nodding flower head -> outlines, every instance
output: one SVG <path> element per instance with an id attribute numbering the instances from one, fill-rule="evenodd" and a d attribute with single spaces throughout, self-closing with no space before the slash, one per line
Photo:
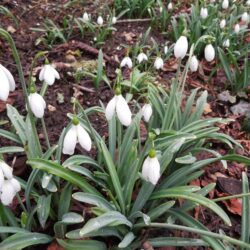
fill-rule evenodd
<path id="1" fill-rule="evenodd" d="M 10 91 L 14 91 L 15 89 L 15 81 L 12 75 L 9 70 L 2 65 L 0 63 L 0 77 L 1 81 L 0 88 L 0 100 L 5 101 L 7 101 L 9 94 Z"/>
<path id="2" fill-rule="evenodd" d="M 40 72 L 39 76 L 39 80 L 42 81 L 43 81 L 49 85 L 53 85 L 55 81 L 55 79 L 60 79 L 59 73 L 57 72 L 53 66 L 49 64 L 45 64 Z"/>

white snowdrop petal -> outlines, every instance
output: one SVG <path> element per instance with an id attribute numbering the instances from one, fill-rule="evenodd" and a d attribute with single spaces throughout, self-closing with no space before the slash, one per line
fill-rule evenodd
<path id="1" fill-rule="evenodd" d="M 132 61 L 130 57 L 127 57 L 127 64 L 128 68 L 130 68 L 131 69 L 133 65 Z"/>
<path id="2" fill-rule="evenodd" d="M 215 57 L 215 51 L 212 45 L 211 44 L 207 44 L 209 45 L 206 45 L 205 50 L 205 59 L 209 62 L 213 61 Z"/>
<path id="3" fill-rule="evenodd" d="M 223 0 L 222 4 L 222 8 L 225 9 L 227 9 L 229 6 L 229 1 L 227 0 Z"/>
<path id="4" fill-rule="evenodd" d="M 163 69 L 164 63 L 162 58 L 158 57 L 157 57 L 154 63 L 154 66 L 157 70 L 162 69 Z"/>
<path id="5" fill-rule="evenodd" d="M 0 167 L 0 191 L 1 189 L 1 188 L 4 182 L 4 175 L 2 170 Z"/>
<path id="6" fill-rule="evenodd" d="M 160 177 L 160 165 L 158 160 L 157 157 L 153 157 L 155 158 L 150 158 L 149 165 L 149 174 L 148 178 L 150 182 L 154 185 L 156 185 Z"/>
<path id="7" fill-rule="evenodd" d="M 45 80 L 44 79 L 45 65 L 44 68 L 43 66 L 39 74 L 39 80 L 41 81 Z"/>
<path id="8" fill-rule="evenodd" d="M 44 81 L 49 85 L 53 85 L 55 81 L 55 76 L 54 71 L 52 67 L 53 66 L 47 65 L 45 65 L 44 77 Z"/>
<path id="9" fill-rule="evenodd" d="M 110 120 L 111 120 L 115 112 L 116 102 L 116 96 L 114 96 L 109 102 L 107 105 L 105 112 L 106 119 L 109 121 Z"/>
<path id="10" fill-rule="evenodd" d="M 103 23 L 103 19 L 100 15 L 97 20 L 97 23 L 100 25 L 104 24 Z"/>
<path id="11" fill-rule="evenodd" d="M 2 191 L 1 196 L 1 203 L 2 201 L 3 205 L 6 205 L 7 206 L 11 204 L 16 193 L 14 188 L 9 180 L 5 181 L 4 181 L 1 191 Z"/>
<path id="12" fill-rule="evenodd" d="M 150 159 L 148 156 L 144 161 L 142 168 L 142 174 L 143 178 L 147 181 L 149 181 L 149 167 Z"/>
<path id="13" fill-rule="evenodd" d="M 15 89 L 15 81 L 13 76 L 8 69 L 4 67 L 4 66 L 0 64 L 1 69 L 3 70 L 7 77 L 9 82 L 9 87 L 10 91 L 14 91 Z"/>
<path id="14" fill-rule="evenodd" d="M 190 61 L 190 69 L 192 72 L 196 72 L 198 69 L 199 62 L 198 61 L 196 57 L 197 56 L 192 56 L 192 57 Z"/>
<path id="15" fill-rule="evenodd" d="M 153 112 L 152 107 L 150 104 L 145 104 L 142 109 L 142 115 L 145 122 L 148 122 L 150 120 L 150 116 L 151 117 Z"/>
<path id="16" fill-rule="evenodd" d="M 183 59 L 186 55 L 188 48 L 188 42 L 186 37 L 185 36 L 181 36 L 177 41 L 174 47 L 174 54 L 176 58 L 178 58 Z"/>
<path id="17" fill-rule="evenodd" d="M 74 153 L 77 141 L 77 135 L 76 126 L 73 125 L 68 131 L 65 136 L 63 144 L 63 154 L 73 155 L 72 154 Z"/>
<path id="18" fill-rule="evenodd" d="M 116 111 L 118 118 L 123 125 L 125 126 L 129 126 L 131 124 L 132 118 L 131 119 L 132 115 L 130 109 L 126 101 L 122 95 L 118 95 L 120 96 L 117 96 L 116 109 Z"/>
<path id="19" fill-rule="evenodd" d="M 21 186 L 19 182 L 19 181 L 14 178 L 13 178 L 11 179 L 10 180 L 11 184 L 13 187 L 16 193 L 20 191 L 21 190 Z"/>
<path id="20" fill-rule="evenodd" d="M 43 98 L 40 94 L 36 93 L 33 93 L 29 95 L 29 102 L 31 110 L 36 117 L 38 118 L 42 118 L 44 115 L 44 110 L 46 106 L 46 104 Z"/>
<path id="21" fill-rule="evenodd" d="M 7 101 L 9 95 L 10 89 L 10 87 L 8 79 L 6 75 L 2 69 L 0 69 L 0 80 L 1 78 L 0 85 L 0 100 L 5 101 Z"/>
<path id="22" fill-rule="evenodd" d="M 54 73 L 54 75 L 56 79 L 60 79 L 60 76 L 57 70 L 53 67 L 51 67 L 51 68 Z"/>
<path id="23" fill-rule="evenodd" d="M 1 161 L 0 163 L 0 167 L 5 177 L 5 178 L 9 179 L 13 178 L 13 174 L 11 173 L 13 173 L 13 169 L 8 165 L 4 162 Z"/>
<path id="24" fill-rule="evenodd" d="M 83 148 L 87 151 L 90 151 L 91 150 L 91 146 L 92 144 L 91 139 L 89 135 L 85 129 L 79 124 L 77 126 L 77 135 L 78 141 L 82 148 Z"/>

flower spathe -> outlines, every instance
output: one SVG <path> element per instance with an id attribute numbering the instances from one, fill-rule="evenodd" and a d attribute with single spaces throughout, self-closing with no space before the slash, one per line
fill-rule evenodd
<path id="1" fill-rule="evenodd" d="M 147 55 L 145 53 L 141 52 L 137 57 L 137 59 L 139 64 L 143 62 L 143 61 L 147 61 L 148 59 Z"/>
<path id="2" fill-rule="evenodd" d="M 145 160 L 144 161 L 142 168 L 142 175 L 145 180 L 153 184 L 154 185 L 156 185 L 160 177 L 160 164 L 157 158 L 155 153 L 151 155 L 150 156 L 150 152 L 149 154 Z"/>
<path id="3" fill-rule="evenodd" d="M 30 107 L 33 114 L 38 118 L 42 118 L 44 115 L 44 111 L 46 107 L 46 103 L 43 97 L 39 94 L 35 92 L 36 93 L 31 93 L 28 97 Z"/>
<path id="4" fill-rule="evenodd" d="M 188 48 L 188 41 L 186 36 L 181 36 L 177 41 L 174 47 L 174 54 L 177 59 L 183 59 L 186 55 Z"/>
<path id="5" fill-rule="evenodd" d="M 157 70 L 162 69 L 163 69 L 164 63 L 162 58 L 161 57 L 157 57 L 154 63 L 154 66 Z"/>
<path id="6" fill-rule="evenodd" d="M 0 80 L 1 78 L 0 87 L 0 100 L 5 101 L 7 101 L 9 94 L 10 91 L 14 91 L 15 89 L 15 81 L 12 75 L 9 70 L 2 65 L 0 63 Z"/>
<path id="7" fill-rule="evenodd" d="M 116 113 L 118 118 L 122 125 L 127 126 L 128 126 L 131 124 L 132 120 L 132 114 L 128 105 L 124 97 L 120 94 L 117 94 L 119 95 L 116 95 L 111 99 L 107 105 L 105 112 L 106 117 L 108 121 L 112 119 L 112 118 L 116 111 Z"/>
<path id="8" fill-rule="evenodd" d="M 149 121 L 151 117 L 153 112 L 151 104 L 148 103 L 146 104 L 142 107 L 142 116 L 145 122 L 149 122 Z"/>
<path id="9" fill-rule="evenodd" d="M 204 51 L 206 61 L 210 62 L 214 60 L 215 56 L 215 51 L 213 46 L 211 45 L 213 44 L 207 44 Z"/>
<path id="10" fill-rule="evenodd" d="M 198 60 L 196 56 L 192 56 L 191 60 L 190 61 L 190 69 L 192 72 L 196 72 L 198 69 L 199 64 Z"/>
<path id="11" fill-rule="evenodd" d="M 4 162 L 2 161 L 0 161 L 0 198 L 3 205 L 9 205 L 12 203 L 13 199 L 17 192 L 19 192 L 21 189 L 20 183 L 14 178 L 12 173 L 13 171 L 13 169 Z"/>
<path id="12" fill-rule="evenodd" d="M 126 58 L 125 56 L 121 62 L 120 66 L 121 68 L 126 66 L 131 69 L 133 66 L 133 64 L 131 58 L 128 56 L 126 56 Z"/>
<path id="13" fill-rule="evenodd" d="M 77 143 L 79 143 L 83 149 L 87 150 L 85 151 L 90 151 L 91 149 L 92 144 L 91 139 L 87 131 L 79 124 L 79 123 L 75 125 L 73 124 L 72 126 L 67 132 L 64 138 L 63 145 L 63 151 L 62 149 L 63 154 L 67 154 L 70 155 L 74 154 L 75 148 Z"/>
<path id="14" fill-rule="evenodd" d="M 200 11 L 200 15 L 202 19 L 206 19 L 208 15 L 208 11 L 207 8 L 203 8 L 203 6 Z"/>
<path id="15" fill-rule="evenodd" d="M 42 81 L 43 81 L 49 85 L 53 85 L 55 81 L 55 79 L 60 79 L 59 73 L 56 70 L 53 66 L 49 64 L 45 64 L 40 72 L 39 76 L 39 80 Z"/>

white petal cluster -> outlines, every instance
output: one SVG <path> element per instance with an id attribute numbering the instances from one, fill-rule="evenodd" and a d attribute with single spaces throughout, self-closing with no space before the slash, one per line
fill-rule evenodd
<path id="1" fill-rule="evenodd" d="M 172 10 L 173 8 L 173 6 L 172 2 L 170 2 L 167 7 L 169 9 L 167 10 Z"/>
<path id="2" fill-rule="evenodd" d="M 44 111 L 46 107 L 46 103 L 44 99 L 40 94 L 36 93 L 31 93 L 28 97 L 29 103 L 31 110 L 35 116 L 35 117 L 40 118 L 42 118 L 44 115 Z"/>
<path id="3" fill-rule="evenodd" d="M 207 44 L 205 48 L 205 51 L 204 52 L 206 61 L 210 62 L 214 60 L 215 56 L 215 51 L 213 46 L 211 45 L 213 44 Z"/>
<path id="4" fill-rule="evenodd" d="M 247 12 L 244 12 L 241 17 L 242 22 L 248 23 L 247 22 L 249 21 L 249 16 Z"/>
<path id="5" fill-rule="evenodd" d="M 4 162 L 2 161 L 0 161 L 0 198 L 3 205 L 9 205 L 12 203 L 13 199 L 17 192 L 19 192 L 21 189 L 20 183 L 14 178 L 12 173 L 13 171 L 13 169 Z"/>
<path id="6" fill-rule="evenodd" d="M 205 8 L 202 7 L 200 11 L 200 16 L 202 19 L 206 19 L 208 15 L 208 10 L 209 9 Z"/>
<path id="7" fill-rule="evenodd" d="M 39 76 L 39 80 L 42 81 L 43 81 L 49 85 L 53 85 L 55 81 L 55 79 L 60 79 L 59 73 L 55 70 L 55 68 L 49 64 L 45 64 L 40 72 Z"/>
<path id="8" fill-rule="evenodd" d="M 147 55 L 145 53 L 141 52 L 137 57 L 137 60 L 139 64 L 143 62 L 143 61 L 147 61 L 148 59 Z"/>
<path id="9" fill-rule="evenodd" d="M 157 57 L 154 63 L 154 66 L 157 70 L 162 69 L 163 69 L 164 63 L 162 58 L 161 57 Z"/>
<path id="10" fill-rule="evenodd" d="M 142 108 L 142 116 L 145 122 L 149 122 L 149 121 L 151 117 L 153 112 L 151 104 L 147 103 L 149 104 L 145 104 Z"/>
<path id="11" fill-rule="evenodd" d="M 223 0 L 222 5 L 223 10 L 224 9 L 228 9 L 229 5 L 229 0 Z"/>
<path id="12" fill-rule="evenodd" d="M 77 143 L 79 143 L 83 149 L 87 150 L 85 151 L 90 151 L 91 149 L 92 144 L 91 139 L 89 135 L 85 129 L 79 124 L 75 125 L 72 125 L 72 126 L 68 131 L 65 136 L 63 143 L 63 148 L 62 152 L 65 154 L 71 155 L 74 154 L 75 148 Z"/>
<path id="13" fill-rule="evenodd" d="M 118 118 L 122 125 L 127 126 L 128 126 L 131 124 L 132 120 L 132 114 L 128 105 L 126 101 L 122 95 L 120 93 L 119 95 L 115 95 L 109 102 L 107 105 L 105 112 L 106 117 L 108 121 L 112 119 L 112 118 L 116 111 L 116 113 Z"/>
<path id="14" fill-rule="evenodd" d="M 101 16 L 98 16 L 97 20 L 97 24 L 101 26 L 101 24 L 102 26 L 104 21 L 103 18 Z"/>
<path id="15" fill-rule="evenodd" d="M 225 28 L 226 24 L 226 20 L 224 19 L 222 19 L 220 23 L 220 28 L 223 29 Z"/>
<path id="16" fill-rule="evenodd" d="M 188 41 L 186 36 L 181 36 L 177 41 L 174 47 L 174 54 L 177 59 L 183 59 L 186 55 L 188 48 Z"/>
<path id="17" fill-rule="evenodd" d="M 142 167 L 142 175 L 145 180 L 152 183 L 154 185 L 156 185 L 160 177 L 160 164 L 156 156 L 152 157 L 148 156 L 145 160 Z"/>
<path id="18" fill-rule="evenodd" d="M 196 72 L 198 69 L 199 64 L 198 60 L 196 56 L 192 56 L 191 60 L 190 61 L 190 69 L 192 72 Z"/>
<path id="19" fill-rule="evenodd" d="M 88 13 L 86 12 L 84 12 L 83 16 L 83 20 L 86 22 L 88 22 L 90 18 L 89 17 Z"/>
<path id="20" fill-rule="evenodd" d="M 247 6 L 250 6 L 250 0 L 247 0 L 246 3 Z"/>
<path id="21" fill-rule="evenodd" d="M 9 94 L 10 91 L 14 91 L 15 89 L 15 82 L 13 77 L 9 70 L 5 68 L 5 67 L 0 64 L 0 80 L 1 78 L 0 85 L 0 100 L 5 101 L 7 101 Z"/>
<path id="22" fill-rule="evenodd" d="M 223 47 L 227 48 L 230 47 L 230 41 L 231 40 L 227 39 L 223 42 Z"/>
<path id="23" fill-rule="evenodd" d="M 114 17 L 112 17 L 112 24 L 116 24 L 117 23 L 117 19 L 114 15 Z"/>
<path id="24" fill-rule="evenodd" d="M 133 66 L 133 65 L 132 61 L 130 57 L 126 56 L 126 58 L 125 56 L 121 62 L 120 66 L 121 68 L 126 66 L 131 69 Z"/>

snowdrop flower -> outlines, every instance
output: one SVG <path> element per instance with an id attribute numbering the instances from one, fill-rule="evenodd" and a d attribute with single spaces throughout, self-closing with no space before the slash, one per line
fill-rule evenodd
<path id="1" fill-rule="evenodd" d="M 246 3 L 247 6 L 250 6 L 250 0 L 248 0 Z"/>
<path id="2" fill-rule="evenodd" d="M 192 57 L 190 61 L 190 69 L 192 72 L 196 72 L 198 69 L 198 67 L 199 63 L 196 56 L 192 56 Z"/>
<path id="3" fill-rule="evenodd" d="M 14 178 L 12 173 L 13 171 L 13 169 L 3 161 L 0 161 L 0 198 L 3 205 L 10 205 L 13 199 L 17 192 L 19 192 L 21 189 L 20 183 Z"/>
<path id="4" fill-rule="evenodd" d="M 200 11 L 200 15 L 202 19 L 206 19 L 208 15 L 208 11 L 207 8 L 203 8 L 203 6 Z"/>
<path id="5" fill-rule="evenodd" d="M 117 18 L 116 17 L 112 17 L 112 24 L 116 24 L 117 22 Z"/>
<path id="6" fill-rule="evenodd" d="M 162 69 L 163 69 L 164 63 L 162 58 L 161 57 L 157 57 L 154 63 L 154 66 L 157 70 Z"/>
<path id="7" fill-rule="evenodd" d="M 90 21 L 89 20 L 89 16 L 87 12 L 84 12 L 83 16 L 83 20 L 86 22 Z"/>
<path id="8" fill-rule="evenodd" d="M 163 9 L 163 7 L 161 5 L 159 8 L 159 12 L 162 13 Z"/>
<path id="9" fill-rule="evenodd" d="M 147 61 L 148 59 L 147 55 L 146 54 L 142 52 L 143 53 L 140 53 L 137 57 L 138 62 L 139 64 L 144 61 Z"/>
<path id="10" fill-rule="evenodd" d="M 245 23 L 249 21 L 249 17 L 247 12 L 244 12 L 241 17 L 242 22 L 246 22 Z"/>
<path id="11" fill-rule="evenodd" d="M 231 40 L 227 39 L 223 42 L 223 47 L 227 48 L 230 47 L 230 41 Z"/>
<path id="12" fill-rule="evenodd" d="M 142 167 L 142 175 L 145 180 L 152 183 L 154 185 L 156 185 L 160 177 L 160 164 L 156 156 L 156 154 L 155 150 L 151 150 L 149 153 L 148 157 L 145 160 Z"/>
<path id="13" fill-rule="evenodd" d="M 149 122 L 150 118 L 151 117 L 153 112 L 151 104 L 147 103 L 149 104 L 145 104 L 142 108 L 142 116 L 145 122 Z"/>
<path id="14" fill-rule="evenodd" d="M 131 58 L 128 56 L 126 56 L 126 58 L 125 56 L 121 62 L 120 67 L 125 67 L 126 66 L 131 69 L 133 65 Z"/>
<path id="15" fill-rule="evenodd" d="M 100 15 L 97 20 L 97 24 L 101 26 L 102 24 L 103 26 L 103 22 L 104 22 L 102 17 Z"/>
<path id="16" fill-rule="evenodd" d="M 210 0 L 210 3 L 215 3 L 215 0 Z"/>
<path id="17" fill-rule="evenodd" d="M 226 20 L 224 19 L 222 20 L 221 20 L 220 24 L 220 28 L 223 29 L 226 25 Z"/>
<path id="18" fill-rule="evenodd" d="M 53 85 L 55 81 L 55 79 L 60 79 L 59 73 L 55 70 L 55 68 L 46 62 L 41 71 L 40 70 L 39 79 L 41 81 L 43 81 L 49 85 Z"/>
<path id="19" fill-rule="evenodd" d="M 166 44 L 164 47 L 164 54 L 166 55 L 168 52 L 168 46 Z"/>
<path id="20" fill-rule="evenodd" d="M 222 4 L 222 8 L 225 9 L 227 9 L 229 6 L 229 0 L 223 0 Z"/>
<path id="21" fill-rule="evenodd" d="M 106 117 L 108 121 L 112 119 L 112 118 L 116 111 L 116 113 L 118 118 L 122 125 L 127 126 L 128 126 L 131 124 L 132 120 L 132 114 L 128 105 L 125 99 L 121 94 L 121 93 L 120 89 L 116 89 L 115 94 L 115 96 L 111 99 L 107 105 L 105 112 Z"/>
<path id="22" fill-rule="evenodd" d="M 174 54 L 177 59 L 183 59 L 186 55 L 188 48 L 188 41 L 186 37 L 187 36 L 181 36 L 177 41 L 174 47 Z"/>
<path id="23" fill-rule="evenodd" d="M 0 100 L 5 101 L 7 101 L 9 94 L 10 91 L 14 91 L 15 89 L 15 82 L 13 77 L 9 70 L 0 64 L 0 77 L 1 81 L 0 86 Z"/>
<path id="24" fill-rule="evenodd" d="M 213 44 L 208 44 L 207 46 L 206 44 L 205 51 L 205 59 L 209 62 L 213 61 L 215 57 L 215 51 L 212 45 Z"/>
<path id="25" fill-rule="evenodd" d="M 167 10 L 172 10 L 173 8 L 173 6 L 172 2 L 170 2 L 167 7 L 169 9 Z"/>
<path id="26" fill-rule="evenodd" d="M 79 142 L 79 143 L 83 149 L 87 150 L 85 151 L 90 151 L 91 149 L 92 142 L 90 137 L 86 130 L 81 126 L 77 118 L 73 118 L 72 122 L 73 124 L 71 128 L 69 129 L 64 138 L 63 147 L 63 154 L 67 154 L 70 155 L 74 154 L 75 148 L 77 143 Z"/>
<path id="27" fill-rule="evenodd" d="M 236 34 L 239 33 L 240 29 L 240 25 L 238 24 L 237 23 L 234 27 L 234 31 Z"/>
<path id="28" fill-rule="evenodd" d="M 35 92 L 33 93 L 31 93 L 28 97 L 29 103 L 31 110 L 35 116 L 35 117 L 40 118 L 42 118 L 44 115 L 44 111 L 46 107 L 46 103 L 43 97 L 39 94 Z"/>

